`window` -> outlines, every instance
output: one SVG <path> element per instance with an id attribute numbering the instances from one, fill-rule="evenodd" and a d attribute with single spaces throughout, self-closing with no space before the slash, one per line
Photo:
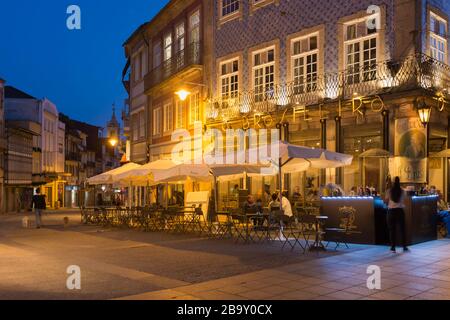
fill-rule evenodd
<path id="1" fill-rule="evenodd" d="M 140 76 L 141 65 L 140 60 L 140 55 L 136 55 L 134 59 L 134 79 L 136 82 L 140 80 L 141 77 Z"/>
<path id="2" fill-rule="evenodd" d="M 298 39 L 292 40 L 291 54 L 292 64 L 291 62 L 292 70 L 292 74 L 294 85 L 294 94 L 301 94 L 309 92 L 313 92 L 317 90 L 318 66 L 318 57 L 319 53 L 318 48 L 318 35 L 314 35 Z"/>
<path id="3" fill-rule="evenodd" d="M 175 31 L 176 43 L 176 52 L 179 52 L 184 50 L 185 48 L 185 28 L 184 23 L 182 23 L 177 26 Z"/>
<path id="4" fill-rule="evenodd" d="M 138 114 L 134 114 L 133 116 L 132 114 L 132 135 L 133 141 L 137 141 L 139 137 L 139 116 Z"/>
<path id="5" fill-rule="evenodd" d="M 161 64 L 162 58 L 162 52 L 161 43 L 159 42 L 153 45 L 153 67 L 154 69 L 158 68 Z"/>
<path id="6" fill-rule="evenodd" d="M 165 133 L 169 132 L 173 130 L 173 110 L 172 101 L 169 100 L 164 103 L 164 108 L 163 106 L 164 111 L 163 128 L 163 132 Z"/>
<path id="7" fill-rule="evenodd" d="M 140 139 L 145 138 L 145 111 L 143 111 L 139 113 L 139 137 Z"/>
<path id="8" fill-rule="evenodd" d="M 153 135 L 156 136 L 160 135 L 161 133 L 161 111 L 161 107 L 158 107 L 153 110 Z"/>
<path id="9" fill-rule="evenodd" d="M 177 54 L 177 67 L 180 68 L 184 66 L 184 60 L 185 40 L 185 26 L 183 22 L 176 27 L 175 34 L 175 50 Z"/>
<path id="10" fill-rule="evenodd" d="M 169 34 L 164 37 L 164 61 L 171 59 L 172 55 L 172 36 L 173 35 Z"/>
<path id="11" fill-rule="evenodd" d="M 354 84 L 376 80 L 376 68 L 378 48 L 378 29 L 368 29 L 367 19 L 365 19 L 360 21 L 351 23 L 344 26 L 345 30 L 344 34 L 345 60 L 345 68 L 347 72 L 347 84 Z"/>
<path id="12" fill-rule="evenodd" d="M 239 59 L 232 59 L 234 60 L 227 61 L 220 64 L 220 68 L 221 72 L 220 74 L 221 94 L 222 99 L 237 98 L 239 91 Z"/>
<path id="13" fill-rule="evenodd" d="M 255 95 L 255 102 L 261 102 L 266 100 L 273 96 L 273 92 L 275 83 L 275 48 L 270 48 L 253 54 L 253 66 L 252 70 L 253 78 L 253 83 Z"/>
<path id="14" fill-rule="evenodd" d="M 178 129 L 183 129 L 184 127 L 184 117 L 183 119 L 184 113 L 184 102 L 178 99 L 177 99 L 176 103 L 175 128 Z"/>
<path id="15" fill-rule="evenodd" d="M 221 0 L 222 9 L 221 12 L 222 17 L 225 17 L 230 15 L 239 11 L 240 7 L 240 0 Z"/>
<path id="16" fill-rule="evenodd" d="M 193 125 L 195 122 L 200 121 L 200 95 L 198 91 L 197 93 L 193 93 L 189 98 L 189 125 Z"/>
<path id="17" fill-rule="evenodd" d="M 193 13 L 190 17 L 189 22 L 189 27 L 190 43 L 199 43 L 200 41 L 200 12 L 198 9 L 197 11 Z"/>
<path id="18" fill-rule="evenodd" d="M 446 35 L 447 37 L 447 21 L 444 19 L 433 13 L 430 13 L 430 53 L 433 58 L 441 62 L 447 63 L 448 61 L 447 53 L 448 49 L 448 45 Z"/>

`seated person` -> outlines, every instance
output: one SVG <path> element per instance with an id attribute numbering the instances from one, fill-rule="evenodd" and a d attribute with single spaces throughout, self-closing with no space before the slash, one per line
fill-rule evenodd
<path id="1" fill-rule="evenodd" d="M 445 225 L 447 229 L 447 237 L 450 236 L 450 213 L 448 205 L 443 199 L 443 197 L 442 193 L 439 193 L 438 208 L 438 214 L 439 218 Z"/>
<path id="2" fill-rule="evenodd" d="M 296 186 L 298 187 L 295 187 L 293 194 L 293 200 L 295 201 L 299 201 L 301 198 L 300 187 Z"/>
<path id="3" fill-rule="evenodd" d="M 271 196 L 272 201 L 269 204 L 269 208 L 271 212 L 275 211 L 280 210 L 279 194 L 277 193 L 273 193 Z"/>
<path id="4" fill-rule="evenodd" d="M 287 192 L 284 192 L 282 196 L 282 208 L 284 212 L 285 215 L 291 217 L 293 216 L 293 213 L 291 204 L 287 196 Z"/>
<path id="5" fill-rule="evenodd" d="M 262 207 L 256 202 L 254 197 L 251 195 L 250 194 L 247 198 L 247 200 L 244 204 L 244 213 L 254 214 L 258 213 L 262 213 Z"/>

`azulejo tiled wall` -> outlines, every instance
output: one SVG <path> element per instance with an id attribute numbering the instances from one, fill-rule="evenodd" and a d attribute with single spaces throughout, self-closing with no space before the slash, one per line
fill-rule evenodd
<path id="1" fill-rule="evenodd" d="M 219 0 L 215 0 L 215 57 L 219 58 L 234 53 L 243 53 L 243 85 L 247 88 L 249 77 L 248 60 L 248 49 L 262 43 L 276 39 L 280 39 L 280 82 L 285 81 L 287 64 L 286 57 L 286 40 L 287 36 L 309 28 L 325 24 L 325 72 L 334 72 L 338 70 L 338 19 L 366 10 L 371 5 L 386 5 L 386 58 L 390 58 L 394 43 L 394 30 L 393 26 L 394 6 L 394 0 L 279 0 L 279 5 L 271 4 L 257 10 L 250 15 L 250 0 L 242 0 L 243 12 L 243 18 L 230 21 L 219 26 L 218 21 L 218 11 Z M 214 79 L 214 89 L 216 86 L 216 79 Z"/>

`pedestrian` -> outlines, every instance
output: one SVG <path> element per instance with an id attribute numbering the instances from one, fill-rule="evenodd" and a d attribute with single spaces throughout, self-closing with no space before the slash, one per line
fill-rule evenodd
<path id="1" fill-rule="evenodd" d="M 397 227 L 399 228 L 401 235 L 401 239 L 403 247 L 404 252 L 408 252 L 409 250 L 406 243 L 405 222 L 405 211 L 404 213 L 405 204 L 404 203 L 406 195 L 405 191 L 401 188 L 400 179 L 399 177 L 396 177 L 391 189 L 386 191 L 386 201 L 388 204 L 388 214 L 387 219 L 390 232 L 391 250 L 394 254 L 396 251 L 396 243 Z"/>
<path id="2" fill-rule="evenodd" d="M 36 218 L 36 228 L 39 229 L 41 228 L 41 221 L 43 210 L 46 210 L 46 202 L 45 195 L 42 195 L 39 187 L 36 191 L 36 193 L 33 197 L 31 206 L 34 207 L 35 214 Z"/>

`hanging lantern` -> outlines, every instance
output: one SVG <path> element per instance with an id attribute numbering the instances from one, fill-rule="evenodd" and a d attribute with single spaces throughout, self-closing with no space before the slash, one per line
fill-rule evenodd
<path id="1" fill-rule="evenodd" d="M 420 120 L 424 127 L 426 128 L 430 122 L 432 110 L 432 107 L 426 104 L 425 99 L 423 99 L 419 101 L 417 105 L 417 110 L 419 117 Z"/>

